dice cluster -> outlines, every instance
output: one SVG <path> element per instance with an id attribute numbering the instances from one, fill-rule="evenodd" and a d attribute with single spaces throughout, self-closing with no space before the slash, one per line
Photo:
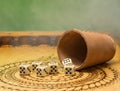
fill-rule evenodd
<path id="1" fill-rule="evenodd" d="M 40 62 L 39 61 L 37 62 L 33 62 L 30 64 L 21 64 L 19 67 L 19 72 L 21 76 L 30 75 L 32 71 L 33 72 L 37 74 L 36 75 L 40 77 L 45 76 L 50 74 L 54 74 L 58 73 L 58 63 L 56 62 L 49 62 L 48 65 L 44 65 Z M 65 75 L 73 75 L 75 73 L 74 70 L 74 66 L 71 59 L 69 58 L 67 58 L 63 60 L 62 63 L 64 67 L 64 71 Z"/>

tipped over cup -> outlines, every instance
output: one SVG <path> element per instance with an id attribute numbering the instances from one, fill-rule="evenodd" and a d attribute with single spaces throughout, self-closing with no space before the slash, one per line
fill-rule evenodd
<path id="1" fill-rule="evenodd" d="M 89 67 L 94 65 L 103 63 L 108 61 L 112 59 L 114 56 L 116 49 L 114 40 L 109 36 L 110 35 L 94 32 L 85 31 L 77 30 L 68 30 L 70 31 L 66 31 L 61 37 L 58 42 L 57 48 L 58 56 L 61 62 L 62 62 L 63 59 L 67 58 L 71 58 L 73 63 L 75 66 L 75 70 L 78 70 Z"/>

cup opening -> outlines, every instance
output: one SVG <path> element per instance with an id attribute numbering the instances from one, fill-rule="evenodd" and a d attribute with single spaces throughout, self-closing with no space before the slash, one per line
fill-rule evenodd
<path id="1" fill-rule="evenodd" d="M 58 53 L 60 60 L 63 60 L 65 58 L 71 58 L 73 62 L 73 63 L 76 67 L 76 68 L 80 66 L 84 61 L 86 58 L 87 52 L 87 48 L 86 43 L 84 39 L 81 34 L 75 31 L 68 31 L 70 32 L 66 32 L 62 37 L 59 42 L 58 49 Z"/>

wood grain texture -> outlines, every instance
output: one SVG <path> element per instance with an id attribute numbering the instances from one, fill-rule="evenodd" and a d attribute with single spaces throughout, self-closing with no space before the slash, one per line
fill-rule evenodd
<path id="1" fill-rule="evenodd" d="M 119 91 L 120 87 L 120 55 L 120 48 L 117 44 L 117 51 L 115 57 L 110 61 L 108 63 L 95 66 L 88 69 L 85 69 L 80 71 L 76 71 L 74 76 L 70 76 L 70 77 L 64 75 L 62 68 L 62 66 L 59 62 L 56 51 L 56 47 L 53 47 L 45 45 L 41 45 L 41 46 L 34 47 L 28 46 L 15 47 L 5 46 L 0 47 L 0 51 L 2 52 L 0 55 L 0 79 L 0 90 L 8 91 L 11 90 L 15 91 L 19 90 L 20 91 L 24 90 L 29 91 L 37 91 L 41 90 L 54 91 L 69 91 L 67 90 L 78 91 L 82 90 L 91 91 L 104 91 L 113 89 L 115 91 Z M 19 74 L 18 68 L 19 64 L 24 63 L 30 63 L 33 61 L 37 61 L 35 60 L 39 60 L 46 64 L 49 62 L 54 60 L 58 62 L 59 64 L 59 73 L 56 75 L 50 75 L 43 78 L 37 77 L 36 76 L 33 72 L 30 77 L 28 76 L 24 77 L 20 77 Z"/>
<path id="2" fill-rule="evenodd" d="M 16 46 L 6 45 L 2 45 L 0 48 L 0 91 L 24 91 L 22 90 L 29 91 L 54 91 L 85 91 L 105 91 L 110 90 L 119 91 L 120 87 L 120 47 L 117 43 L 116 46 L 116 53 L 113 59 L 106 63 L 99 65 L 94 66 L 87 69 L 79 70 L 81 71 L 76 71 L 74 76 L 65 76 L 63 71 L 63 67 L 60 63 L 59 59 L 58 59 L 56 50 L 56 46 L 52 46 L 44 44 L 43 46 L 43 44 L 36 46 L 26 45 Z M 30 63 L 33 61 L 41 61 L 46 64 L 49 62 L 54 61 L 58 62 L 59 66 L 59 73 L 56 75 L 50 75 L 43 78 L 39 77 L 35 77 L 37 76 L 33 73 L 32 72 L 30 76 L 22 77 L 19 74 L 18 66 L 22 63 Z"/>

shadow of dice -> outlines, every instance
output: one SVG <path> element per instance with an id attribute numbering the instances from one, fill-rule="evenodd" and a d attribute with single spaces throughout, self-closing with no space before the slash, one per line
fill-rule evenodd
<path id="1" fill-rule="evenodd" d="M 37 67 L 38 66 L 42 64 L 41 62 L 37 61 L 36 62 L 32 62 L 31 66 L 32 64 L 32 71 L 35 71 Z"/>
<path id="2" fill-rule="evenodd" d="M 72 64 L 66 64 L 65 66 L 64 64 L 64 69 L 65 75 L 74 75 L 75 73 L 74 69 L 74 65 Z"/>
<path id="3" fill-rule="evenodd" d="M 19 69 L 20 75 L 24 76 L 25 75 L 30 75 L 31 71 L 31 69 L 30 64 L 21 64 L 19 67 Z"/>
<path id="4" fill-rule="evenodd" d="M 62 64 L 64 65 L 68 64 L 72 64 L 72 60 L 70 58 L 66 58 L 62 60 Z"/>
<path id="5" fill-rule="evenodd" d="M 40 77 L 45 76 L 49 74 L 49 70 L 48 66 L 43 65 L 39 65 L 36 69 L 36 75 L 38 76 L 42 76 Z"/>
<path id="6" fill-rule="evenodd" d="M 58 63 L 56 62 L 50 62 L 49 64 L 48 62 L 49 69 L 49 73 L 52 74 L 56 74 L 58 71 Z"/>

